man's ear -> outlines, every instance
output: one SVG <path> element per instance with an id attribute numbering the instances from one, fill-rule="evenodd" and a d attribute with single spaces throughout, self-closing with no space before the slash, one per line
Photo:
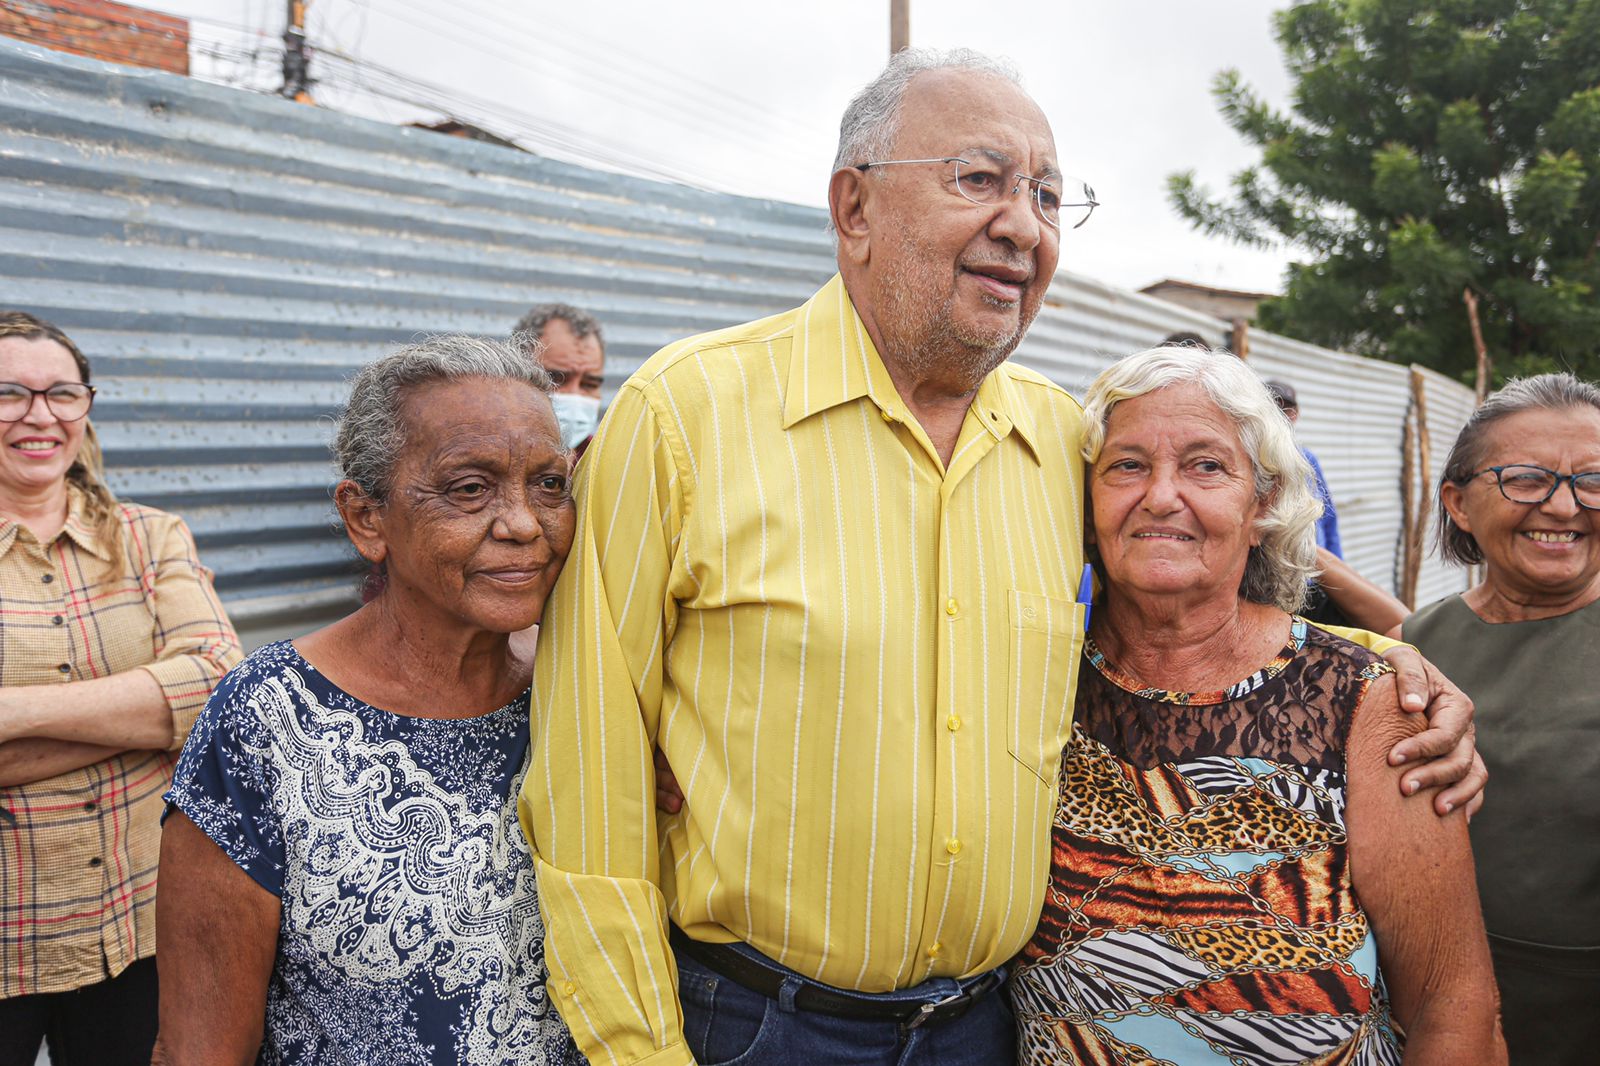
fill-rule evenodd
<path id="1" fill-rule="evenodd" d="M 829 184 L 829 203 L 831 220 L 837 235 L 840 259 L 861 263 L 865 262 L 870 250 L 866 205 L 870 192 L 870 184 L 866 173 L 851 167 L 844 167 L 834 172 Z"/>
<path id="2" fill-rule="evenodd" d="M 354 481 L 346 479 L 340 482 L 334 490 L 334 499 L 349 538 L 362 558 L 373 565 L 384 562 L 387 556 L 387 544 L 383 534 L 383 506 L 364 493 Z"/>

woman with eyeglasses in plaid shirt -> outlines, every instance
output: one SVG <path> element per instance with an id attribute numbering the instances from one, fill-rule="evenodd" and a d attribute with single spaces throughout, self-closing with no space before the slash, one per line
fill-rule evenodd
<path id="1" fill-rule="evenodd" d="M 241 655 L 238 641 L 181 519 L 115 498 L 104 482 L 99 447 L 88 416 L 94 397 L 87 358 L 60 329 L 23 312 L 0 311 L 0 1066 L 32 1066 L 44 1039 L 57 1066 L 148 1063 L 157 1026 L 154 912 L 162 795 L 171 780 L 175 755 L 212 688 Z"/>

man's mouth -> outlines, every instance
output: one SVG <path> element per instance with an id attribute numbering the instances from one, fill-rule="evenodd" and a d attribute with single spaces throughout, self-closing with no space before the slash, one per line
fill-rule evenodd
<path id="1" fill-rule="evenodd" d="M 1141 532 L 1132 534 L 1134 539 L 1153 540 L 1193 541 L 1193 537 L 1183 533 L 1164 532 Z"/>
<path id="2" fill-rule="evenodd" d="M 1032 278 L 1031 272 L 1024 268 L 1001 265 L 973 265 L 963 267 L 964 271 L 974 277 L 987 292 L 994 297 L 1005 302 L 1019 302 L 1025 288 Z"/>

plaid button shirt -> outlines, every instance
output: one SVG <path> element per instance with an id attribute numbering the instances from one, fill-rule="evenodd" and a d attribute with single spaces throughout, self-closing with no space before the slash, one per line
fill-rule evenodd
<path id="1" fill-rule="evenodd" d="M 127 561 L 115 575 L 105 574 L 106 552 L 85 517 L 83 496 L 73 487 L 64 531 L 44 545 L 20 524 L 0 518 L 0 686 L 60 684 L 143 668 L 159 682 L 175 721 L 172 751 L 128 751 L 88 767 L 29 784 L 0 787 L 0 998 L 68 990 L 104 980 L 155 951 L 154 905 L 163 793 L 170 784 L 175 757 L 212 688 L 241 657 L 239 644 L 183 521 L 164 512 L 126 503 L 120 508 Z"/>

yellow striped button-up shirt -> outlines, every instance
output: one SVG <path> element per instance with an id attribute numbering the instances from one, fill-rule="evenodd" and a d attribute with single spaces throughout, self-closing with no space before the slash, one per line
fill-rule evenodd
<path id="1" fill-rule="evenodd" d="M 1070 724 L 1085 618 L 1076 598 L 1083 567 L 1080 407 L 1062 388 L 1009 363 L 987 376 L 968 412 L 947 468 L 899 396 L 837 276 L 800 309 L 663 349 L 624 385 L 579 470 L 577 539 L 546 613 L 533 686 L 533 762 L 521 795 L 521 816 L 536 852 L 553 998 L 592 1063 L 686 1062 L 666 921 L 705 941 L 743 940 L 778 962 L 834 986 L 877 992 L 998 967 L 1024 945 L 1035 926 L 1049 872 L 1048 834 L 1057 769 Z M 683 814 L 668 818 L 655 812 L 651 748 L 661 745 L 688 796 Z"/>

